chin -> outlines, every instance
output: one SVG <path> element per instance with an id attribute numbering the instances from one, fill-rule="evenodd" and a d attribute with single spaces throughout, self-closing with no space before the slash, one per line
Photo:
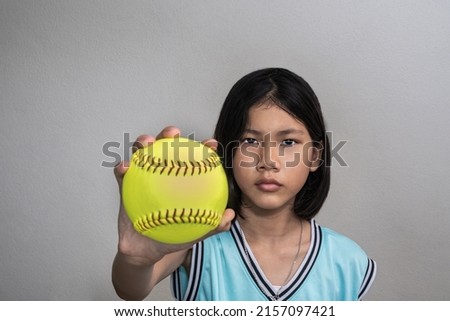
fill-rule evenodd
<path id="1" fill-rule="evenodd" d="M 244 200 L 243 204 L 245 204 L 244 206 L 252 209 L 256 211 L 274 211 L 286 209 L 288 207 L 293 209 L 293 200 L 291 199 L 280 198 L 279 196 L 273 195 L 267 195 L 261 196 L 259 194 L 257 198 L 250 199 L 248 198 Z"/>
<path id="2" fill-rule="evenodd" d="M 280 210 L 286 207 L 286 204 L 282 203 L 268 202 L 260 202 L 258 203 L 254 203 L 251 207 L 257 210 L 264 211 L 275 211 Z"/>

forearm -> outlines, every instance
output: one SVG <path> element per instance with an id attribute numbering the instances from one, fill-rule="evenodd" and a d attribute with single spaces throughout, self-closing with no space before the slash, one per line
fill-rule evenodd
<path id="1" fill-rule="evenodd" d="M 125 300 L 143 300 L 149 294 L 153 287 L 152 280 L 154 265 L 147 262 L 140 262 L 134 259 L 132 259 L 118 252 L 114 260 L 112 270 L 112 282 L 118 296 Z"/>

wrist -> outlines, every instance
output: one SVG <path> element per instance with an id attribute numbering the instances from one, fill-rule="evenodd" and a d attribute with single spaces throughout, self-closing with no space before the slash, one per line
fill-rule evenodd
<path id="1" fill-rule="evenodd" d="M 126 264 L 132 266 L 137 267 L 141 267 L 143 268 L 148 267 L 148 268 L 152 266 L 162 258 L 164 256 L 155 256 L 149 257 L 135 256 L 124 253 L 119 250 L 117 253 L 116 258 Z"/>

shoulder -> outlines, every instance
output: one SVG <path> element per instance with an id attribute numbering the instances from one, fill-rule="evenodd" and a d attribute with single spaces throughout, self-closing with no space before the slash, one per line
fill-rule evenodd
<path id="1" fill-rule="evenodd" d="M 319 256 L 325 256 L 326 260 L 331 261 L 328 263 L 334 263 L 343 267 L 349 267 L 351 266 L 358 270 L 367 272 L 367 270 L 376 270 L 376 266 L 375 261 L 370 258 L 357 242 L 347 236 L 327 227 L 320 226 L 316 224 L 320 234 L 321 243 Z"/>
<path id="2" fill-rule="evenodd" d="M 321 244 L 319 256 L 326 265 L 333 268 L 340 275 L 345 275 L 349 278 L 354 279 L 360 286 L 358 298 L 361 299 L 368 290 L 375 278 L 377 270 L 376 262 L 368 256 L 364 250 L 352 239 L 327 227 L 317 226 L 321 234 Z"/>
<path id="3" fill-rule="evenodd" d="M 347 236 L 327 227 L 319 226 L 322 234 L 322 240 L 326 246 L 335 249 L 337 248 L 342 249 L 338 252 L 343 252 L 342 250 L 347 250 L 353 255 L 359 254 L 367 258 L 367 256 L 363 249 L 359 245 L 359 244 Z"/>

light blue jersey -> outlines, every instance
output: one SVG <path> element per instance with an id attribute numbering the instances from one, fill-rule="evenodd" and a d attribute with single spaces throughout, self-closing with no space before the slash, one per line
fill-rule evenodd
<path id="1" fill-rule="evenodd" d="M 376 271 L 376 265 L 357 244 L 348 238 L 329 229 L 319 226 L 315 221 L 311 219 L 311 240 L 309 249 L 301 265 L 288 283 L 278 290 L 268 281 L 253 255 L 248 249 L 248 245 L 242 235 L 237 220 L 233 224 L 230 231 L 217 234 L 193 246 L 191 265 L 189 275 L 183 267 L 178 268 L 172 275 L 171 282 L 173 294 L 177 300 L 231 301 L 236 300 L 243 301 L 260 300 L 298 300 L 302 301 L 311 300 L 315 301 L 332 300 L 360 300 L 369 289 L 375 277 Z"/>

